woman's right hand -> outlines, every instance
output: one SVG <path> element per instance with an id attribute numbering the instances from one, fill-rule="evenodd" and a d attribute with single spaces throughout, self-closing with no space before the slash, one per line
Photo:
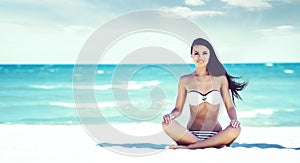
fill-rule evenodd
<path id="1" fill-rule="evenodd" d="M 175 116 L 171 114 L 167 114 L 163 116 L 163 123 L 170 124 L 168 123 L 172 123 L 171 122 L 175 117 Z"/>

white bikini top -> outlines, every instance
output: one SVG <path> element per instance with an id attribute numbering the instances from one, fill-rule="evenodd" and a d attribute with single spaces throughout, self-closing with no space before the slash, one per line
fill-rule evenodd
<path id="1" fill-rule="evenodd" d="M 201 92 L 194 90 L 190 90 L 187 95 L 188 101 L 190 105 L 200 105 L 201 103 L 206 102 L 215 105 L 219 104 L 223 102 L 221 94 L 218 90 L 212 90 L 206 93 L 207 94 L 202 94 Z"/>

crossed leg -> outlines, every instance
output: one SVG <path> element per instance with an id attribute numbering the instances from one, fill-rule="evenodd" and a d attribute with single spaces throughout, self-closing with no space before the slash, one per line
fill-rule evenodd
<path id="1" fill-rule="evenodd" d="M 223 145 L 229 146 L 239 135 L 241 131 L 241 127 L 235 128 L 228 126 L 217 134 L 209 138 L 204 140 L 200 140 L 184 127 L 181 125 L 176 121 L 173 121 L 169 124 L 162 123 L 163 127 L 163 128 L 167 135 L 168 135 L 179 145 L 185 145 L 189 148 L 191 149 L 202 148 L 207 148 L 212 147 L 219 148 L 225 146 Z"/>

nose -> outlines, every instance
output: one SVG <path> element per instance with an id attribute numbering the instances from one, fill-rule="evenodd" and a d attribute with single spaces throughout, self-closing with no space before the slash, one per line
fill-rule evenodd
<path id="1" fill-rule="evenodd" d="M 202 54 L 200 54 L 199 53 L 198 58 L 203 59 L 204 57 L 204 55 Z"/>

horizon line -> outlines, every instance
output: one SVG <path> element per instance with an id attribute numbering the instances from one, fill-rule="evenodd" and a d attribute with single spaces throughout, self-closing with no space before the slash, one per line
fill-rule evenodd
<path id="1" fill-rule="evenodd" d="M 77 63 L 79 64 L 73 63 L 0 63 L 0 65 L 95 65 L 94 63 Z M 115 63 L 101 63 L 96 65 L 183 65 L 187 64 L 190 65 L 195 64 L 193 63 L 121 63 L 123 64 Z M 295 64 L 300 63 L 300 61 L 296 62 L 228 62 L 222 63 L 223 65 L 230 64 L 271 64 Z"/>

